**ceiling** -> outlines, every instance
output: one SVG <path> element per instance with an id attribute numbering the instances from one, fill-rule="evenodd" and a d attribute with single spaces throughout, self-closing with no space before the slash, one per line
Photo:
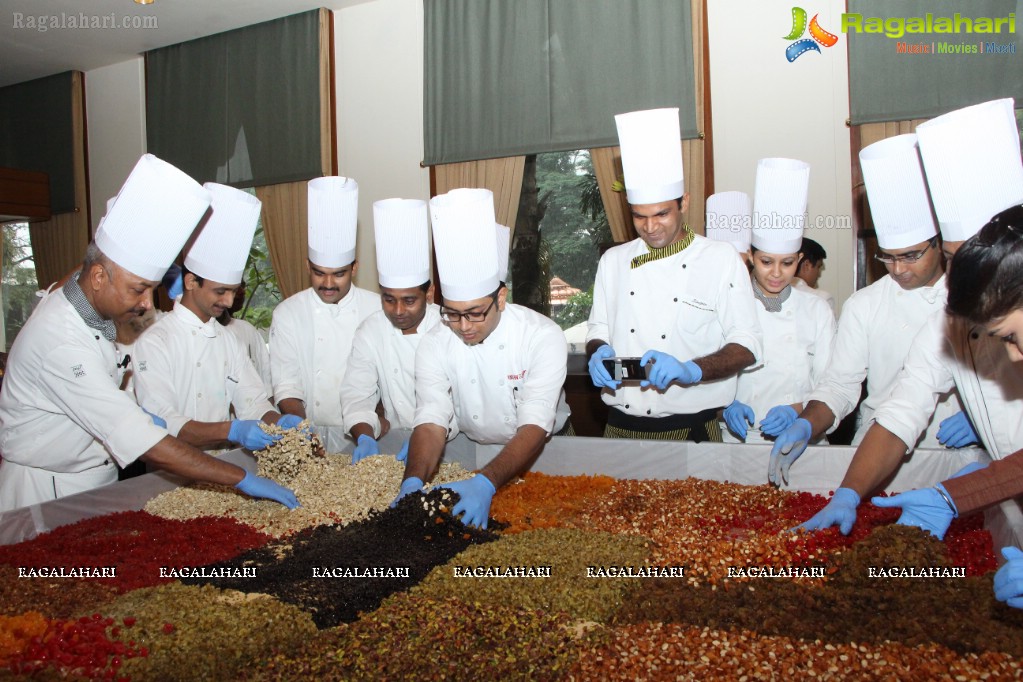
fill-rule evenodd
<path id="1" fill-rule="evenodd" d="M 5 0 L 0 15 L 0 87 L 71 70 L 87 71 L 127 60 L 145 51 L 321 7 L 340 9 L 372 0 L 157 0 L 151 5 L 139 5 L 129 0 Z M 90 28 L 71 28 L 72 23 L 81 23 L 84 17 Z M 64 27 L 51 27 L 54 22 Z"/>

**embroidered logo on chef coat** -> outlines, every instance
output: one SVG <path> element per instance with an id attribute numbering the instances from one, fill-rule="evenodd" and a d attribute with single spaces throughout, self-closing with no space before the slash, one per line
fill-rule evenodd
<path id="1" fill-rule="evenodd" d="M 143 372 L 147 370 L 147 362 L 143 360 L 138 363 L 138 370 L 139 372 Z"/>
<path id="2" fill-rule="evenodd" d="M 517 374 L 511 374 L 507 375 L 507 379 L 511 381 L 516 381 L 524 379 L 528 370 L 523 370 Z"/>
<path id="3" fill-rule="evenodd" d="M 78 364 L 73 366 L 72 368 L 75 378 L 80 378 L 86 376 L 86 372 L 85 372 L 82 364 Z"/>

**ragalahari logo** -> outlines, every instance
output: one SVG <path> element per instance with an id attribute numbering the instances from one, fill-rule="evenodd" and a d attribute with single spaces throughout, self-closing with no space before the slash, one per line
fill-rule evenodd
<path id="1" fill-rule="evenodd" d="M 807 12 L 800 7 L 792 7 L 792 31 L 783 39 L 795 41 L 786 48 L 785 54 L 788 61 L 793 62 L 799 57 L 809 51 L 821 52 L 820 46 L 830 48 L 838 42 L 838 36 L 829 32 L 821 27 L 818 22 L 818 14 L 814 16 L 807 27 Z M 800 39 L 808 29 L 811 37 Z"/>

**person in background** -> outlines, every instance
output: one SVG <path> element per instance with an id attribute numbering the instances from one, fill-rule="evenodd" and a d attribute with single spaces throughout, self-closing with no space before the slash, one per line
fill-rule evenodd
<path id="1" fill-rule="evenodd" d="M 729 244 L 735 249 L 746 268 L 752 270 L 751 243 L 752 211 L 749 195 L 738 191 L 727 191 L 711 195 L 706 202 L 706 213 L 705 234 L 708 239 Z"/>
<path id="2" fill-rule="evenodd" d="M 571 435 L 570 413 L 563 388 L 567 372 L 567 342 L 559 326 L 548 318 L 524 307 L 508 303 L 506 286 L 501 282 L 492 192 L 480 189 L 456 189 L 430 200 L 435 249 L 443 296 L 440 316 L 444 324 L 431 330 L 420 342 L 416 357 L 415 377 L 417 406 L 404 477 L 395 502 L 424 485 L 436 473 L 447 442 L 460 431 L 477 443 L 503 445 L 499 453 L 470 479 L 445 485 L 461 496 L 451 512 L 469 525 L 486 527 L 493 494 L 501 487 L 528 469 L 540 455 L 550 435 Z"/>
<path id="3" fill-rule="evenodd" d="M 271 373 L 268 346 L 263 334 L 252 324 L 243 318 L 233 316 L 243 309 L 246 298 L 246 284 L 244 280 L 237 287 L 232 306 L 217 317 L 218 323 L 241 342 L 261 379 L 268 395 L 273 403 Z"/>
<path id="4" fill-rule="evenodd" d="M 357 327 L 373 312 L 380 310 L 379 295 L 352 285 L 357 270 L 356 249 L 358 186 L 354 178 L 326 177 L 310 180 L 308 190 L 309 212 L 309 238 L 308 267 L 311 286 L 281 302 L 274 311 L 269 343 L 274 398 L 282 412 L 299 416 L 321 426 L 343 426 L 340 391 Z"/>
<path id="5" fill-rule="evenodd" d="M 4 457 L 0 463 L 0 512 L 96 488 L 117 480 L 117 469 L 138 460 L 190 479 L 232 486 L 251 496 L 273 499 L 292 508 L 298 504 L 293 492 L 232 464 L 213 458 L 168 434 L 162 421 L 145 413 L 128 394 L 120 390 L 114 343 L 116 324 L 141 315 L 152 306 L 153 291 L 211 203 L 210 194 L 181 171 L 147 153 L 138 162 L 87 249 L 81 271 L 41 302 L 14 342 L 0 394 L 0 441 Z"/>
<path id="6" fill-rule="evenodd" d="M 912 340 L 931 314 L 942 310 L 946 294 L 942 254 L 917 147 L 916 135 L 908 134 L 886 139 L 865 148 L 859 155 L 880 249 L 877 259 L 884 263 L 889 275 L 852 295 L 844 304 L 830 364 L 821 383 L 814 390 L 798 419 L 775 440 L 769 481 L 779 483 L 778 470 L 786 479 L 788 467 L 804 452 L 808 443 L 831 431 L 858 406 L 863 379 L 867 382 L 867 396 L 859 406 L 859 426 L 852 444 L 860 444 L 873 420 L 875 411 L 889 395 L 906 358 L 916 351 Z M 923 440 L 913 439 L 913 447 L 941 447 L 940 423 L 962 411 L 950 390 L 943 395 L 937 409 L 926 414 L 931 426 Z"/>
<path id="7" fill-rule="evenodd" d="M 184 263 L 184 292 L 171 312 L 156 323 L 136 345 L 135 393 L 141 407 L 165 420 L 169 433 L 195 447 L 214 448 L 226 441 L 254 450 L 264 449 L 282 436 L 265 433 L 260 424 L 277 424 L 286 429 L 296 427 L 302 418 L 276 412 L 242 343 L 218 323 L 216 319 L 232 306 L 235 292 L 241 280 L 261 207 L 259 200 L 244 191 L 209 182 L 204 186 L 212 195 L 212 214 L 188 251 Z"/>
<path id="8" fill-rule="evenodd" d="M 616 115 L 631 216 L 639 238 L 606 251 L 599 262 L 587 335 L 588 369 L 594 385 L 602 389 L 602 399 L 610 408 L 604 437 L 704 441 L 722 441 L 716 412 L 734 399 L 737 373 L 762 358 L 762 335 L 757 321 L 748 271 L 731 247 L 695 234 L 682 220 L 689 203 L 684 188 L 678 109 L 661 109 Z M 602 361 L 617 356 L 640 356 L 647 378 L 638 385 L 624 385 L 612 378 Z"/>
<path id="9" fill-rule="evenodd" d="M 819 288 L 819 278 L 825 267 L 826 251 L 816 240 L 803 236 L 800 251 L 801 255 L 796 270 L 796 276 L 792 283 L 793 288 L 819 296 L 828 304 L 834 317 L 836 309 L 834 296 L 828 291 Z"/>
<path id="10" fill-rule="evenodd" d="M 415 360 L 417 348 L 425 335 L 440 324 L 439 306 L 433 303 L 434 287 L 431 280 L 430 243 L 426 201 L 388 199 L 374 203 L 374 231 L 382 310 L 372 314 L 358 327 L 341 392 L 341 401 L 345 427 L 356 444 L 352 457 L 353 464 L 368 456 L 380 453 L 376 439 L 382 435 L 381 419 L 377 412 L 378 404 L 382 405 L 385 420 L 393 427 L 411 430 L 414 425 L 416 405 L 415 382 Z M 409 441 L 404 442 L 398 454 L 398 461 L 405 461 Z"/>
<path id="11" fill-rule="evenodd" d="M 763 361 L 739 373 L 736 399 L 722 412 L 730 434 L 725 436 L 727 441 L 765 442 L 781 433 L 793 423 L 811 391 L 820 380 L 830 359 L 835 330 L 834 316 L 821 298 L 796 289 L 792 284 L 801 255 L 800 250 L 808 196 L 809 164 L 789 159 L 761 159 L 757 167 L 755 221 L 752 230 L 752 284 L 759 324 L 763 333 Z"/>
<path id="12" fill-rule="evenodd" d="M 1023 371 L 1005 354 L 1003 342 L 981 331 L 964 318 L 947 315 L 943 309 L 932 315 L 913 341 L 913 348 L 889 397 L 877 408 L 872 425 L 858 448 L 838 490 L 827 506 L 804 525 L 809 530 L 837 525 L 843 533 L 851 532 L 860 498 L 877 490 L 898 468 L 906 454 L 926 425 L 926 415 L 935 405 L 935 397 L 955 387 L 961 397 L 968 419 L 969 439 L 979 438 L 989 457 L 999 461 L 1018 449 L 1023 441 Z M 953 274 L 958 250 L 999 212 L 1023 202 L 1023 168 L 1012 100 L 1001 100 L 959 109 L 922 124 L 917 129 L 927 180 Z M 972 463 L 957 475 L 969 474 L 978 464 Z"/>

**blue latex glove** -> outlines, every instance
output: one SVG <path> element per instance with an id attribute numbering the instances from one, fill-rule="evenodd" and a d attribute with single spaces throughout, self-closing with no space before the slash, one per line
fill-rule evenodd
<path id="1" fill-rule="evenodd" d="M 496 493 L 496 489 L 489 479 L 481 474 L 477 474 L 470 479 L 446 484 L 440 487 L 447 488 L 459 494 L 461 498 L 452 511 L 452 517 L 463 513 L 462 520 L 465 525 L 487 528 L 489 511 L 493 495 Z"/>
<path id="2" fill-rule="evenodd" d="M 153 424 L 159 427 L 167 429 L 167 425 L 165 420 L 157 415 L 150 412 L 142 408 L 145 413 L 151 418 Z"/>
<path id="3" fill-rule="evenodd" d="M 789 405 L 782 404 L 771 408 L 765 417 L 760 423 L 761 432 L 767 435 L 777 437 L 791 426 L 798 419 L 798 414 L 794 408 Z"/>
<path id="4" fill-rule="evenodd" d="M 914 526 L 930 532 L 939 539 L 943 539 L 952 520 L 958 516 L 957 509 L 954 513 L 938 490 L 938 487 L 951 501 L 951 498 L 940 483 L 933 488 L 924 488 L 912 490 L 889 497 L 874 497 L 871 501 L 874 505 L 883 508 L 901 508 L 902 512 L 898 521 L 898 525 Z"/>
<path id="5" fill-rule="evenodd" d="M 389 506 L 393 509 L 401 499 L 410 494 L 419 491 L 423 488 L 424 484 L 423 480 L 417 477 L 410 477 L 402 481 L 399 489 L 399 493 Z"/>
<path id="6" fill-rule="evenodd" d="M 377 441 L 369 435 L 363 434 L 358 437 L 357 441 L 357 445 L 353 452 L 351 463 L 355 464 L 365 458 L 374 455 L 380 454 L 379 447 Z"/>
<path id="7" fill-rule="evenodd" d="M 859 496 L 853 489 L 841 487 L 837 489 L 827 505 L 810 519 L 797 527 L 797 529 L 812 530 L 821 530 L 837 525 L 843 535 L 849 535 L 856 520 L 856 508 L 861 500 Z"/>
<path id="8" fill-rule="evenodd" d="M 806 419 L 798 418 L 787 429 L 777 436 L 770 456 L 768 478 L 771 484 L 780 486 L 782 480 L 787 486 L 789 468 L 805 451 L 812 436 L 812 425 Z"/>
<path id="9" fill-rule="evenodd" d="M 296 428 L 303 420 L 303 418 L 297 415 L 283 414 L 276 422 L 277 425 L 286 430 Z"/>
<path id="10" fill-rule="evenodd" d="M 396 456 L 396 460 L 399 462 L 405 462 L 407 459 L 410 440 L 406 439 L 403 444 Z"/>
<path id="11" fill-rule="evenodd" d="M 172 264 L 163 277 L 162 282 L 166 289 L 171 300 L 175 300 L 183 294 L 183 270 L 176 264 Z"/>
<path id="12" fill-rule="evenodd" d="M 1002 555 L 1007 561 L 996 573 L 993 580 L 995 598 L 1001 601 L 1005 601 L 1010 607 L 1023 609 L 1023 551 L 1016 547 L 1008 546 L 1002 548 Z"/>
<path id="13" fill-rule="evenodd" d="M 271 435 L 262 430 L 260 420 L 233 420 L 231 424 L 228 436 L 229 440 L 250 450 L 255 451 L 263 449 L 280 439 L 281 435 Z"/>
<path id="14" fill-rule="evenodd" d="M 235 487 L 242 492 L 252 497 L 270 499 L 281 503 L 289 509 L 294 509 L 300 505 L 293 491 L 265 478 L 260 477 L 247 471 L 243 479 Z"/>
<path id="15" fill-rule="evenodd" d="M 603 364 L 603 360 L 615 356 L 615 351 L 610 345 L 604 344 L 597 349 L 590 358 L 588 362 L 588 368 L 591 379 L 594 385 L 599 388 L 607 387 L 616 390 L 621 383 L 614 380 Z"/>
<path id="16" fill-rule="evenodd" d="M 728 429 L 737 437 L 741 440 L 745 441 L 747 434 L 747 424 L 751 426 L 755 420 L 755 415 L 751 407 L 735 399 L 729 406 L 724 409 L 723 416 Z"/>
<path id="17" fill-rule="evenodd" d="M 702 369 L 694 362 L 690 360 L 683 363 L 667 353 L 649 349 L 641 358 L 641 366 L 646 367 L 647 363 L 653 361 L 653 367 L 648 372 L 648 380 L 641 381 L 640 386 L 644 387 L 652 385 L 661 390 L 665 390 L 671 382 L 676 381 L 683 385 L 697 384 L 702 378 Z"/>
<path id="18" fill-rule="evenodd" d="M 937 435 L 939 443 L 949 448 L 960 448 L 980 441 L 965 412 L 961 411 L 941 421 Z"/>

